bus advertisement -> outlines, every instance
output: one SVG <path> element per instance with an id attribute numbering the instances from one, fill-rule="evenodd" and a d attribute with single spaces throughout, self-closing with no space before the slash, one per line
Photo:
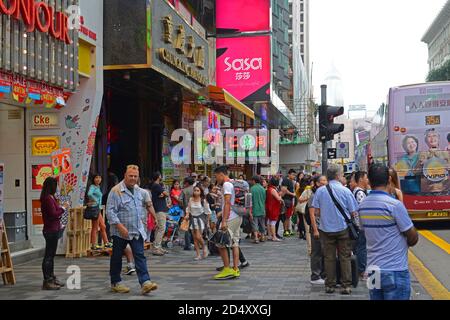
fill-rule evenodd
<path id="1" fill-rule="evenodd" d="M 390 166 L 396 169 L 399 176 L 401 188 L 404 194 L 404 202 L 413 220 L 450 219 L 450 181 L 449 177 L 450 163 L 450 82 L 438 82 L 432 83 L 391 88 L 389 95 L 389 107 L 387 128 L 388 134 L 388 153 Z"/>

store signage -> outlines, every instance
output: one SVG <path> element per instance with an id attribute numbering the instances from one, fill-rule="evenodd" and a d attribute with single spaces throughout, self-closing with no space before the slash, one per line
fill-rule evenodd
<path id="1" fill-rule="evenodd" d="M 41 204 L 40 200 L 32 200 L 32 221 L 33 225 L 42 225 L 44 224 L 43 221 L 41 209 Z"/>
<path id="2" fill-rule="evenodd" d="M 254 36 L 256 37 L 234 38 L 217 38 L 217 85 L 225 89 L 242 102 L 270 101 L 271 61 L 270 36 Z"/>
<path id="3" fill-rule="evenodd" d="M 181 84 L 191 88 L 199 89 L 205 87 L 209 84 L 209 49 L 207 40 L 201 35 L 169 4 L 165 1 L 153 1 L 152 16 L 152 44 L 154 55 L 154 59 L 152 59 L 152 68 L 170 77 Z"/>
<path id="4" fill-rule="evenodd" d="M 46 136 L 44 137 L 32 137 L 32 143 L 31 141 L 32 149 L 32 155 L 35 156 L 49 156 L 55 151 L 59 149 L 60 143 L 60 137 L 56 136 Z"/>
<path id="5" fill-rule="evenodd" d="M 71 150 L 68 148 L 63 148 L 65 149 L 58 150 L 52 153 L 52 167 L 53 173 L 56 177 L 57 176 L 61 174 L 67 174 L 72 172 Z"/>
<path id="6" fill-rule="evenodd" d="M 59 114 L 55 113 L 37 113 L 32 115 L 31 129 L 58 129 L 59 127 Z"/>
<path id="7" fill-rule="evenodd" d="M 32 189 L 33 191 L 37 191 L 42 190 L 43 185 L 45 180 L 53 175 L 52 165 L 50 164 L 42 164 L 40 165 L 32 165 Z"/>
<path id="8" fill-rule="evenodd" d="M 32 32 L 37 29 L 40 32 L 49 34 L 54 38 L 67 44 L 71 44 L 72 42 L 69 35 L 68 16 L 62 12 L 56 12 L 55 8 L 41 1 L 37 2 L 34 0 L 8 0 L 9 4 L 4 0 L 0 0 L 0 13 L 4 15 L 10 16 L 15 19 L 23 22 L 26 27 L 26 32 Z"/>

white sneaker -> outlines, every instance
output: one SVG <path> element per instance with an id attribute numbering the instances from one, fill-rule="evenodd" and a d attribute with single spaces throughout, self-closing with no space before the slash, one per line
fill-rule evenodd
<path id="1" fill-rule="evenodd" d="M 311 280 L 310 283 L 314 285 L 323 285 L 325 284 L 325 280 L 323 279 L 319 279 L 315 280 Z"/>

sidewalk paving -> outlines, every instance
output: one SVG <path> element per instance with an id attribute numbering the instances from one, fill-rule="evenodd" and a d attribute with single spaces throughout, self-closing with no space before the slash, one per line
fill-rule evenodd
<path id="1" fill-rule="evenodd" d="M 124 283 L 132 289 L 128 294 L 117 294 L 110 292 L 109 271 L 109 257 L 70 259 L 59 257 L 55 258 L 55 274 L 64 282 L 70 275 L 65 272 L 70 265 L 78 265 L 81 270 L 81 290 L 70 290 L 65 287 L 58 291 L 44 291 L 40 289 L 42 283 L 41 260 L 35 260 L 15 267 L 17 283 L 14 287 L 6 287 L 0 284 L 0 300 L 12 299 L 17 300 L 71 300 L 80 299 L 85 300 L 120 299 L 129 300 L 133 299 L 168 300 L 262 300 L 366 300 L 370 297 L 364 283 L 360 283 L 350 296 L 340 295 L 338 289 L 335 294 L 325 294 L 323 286 L 311 286 L 310 279 L 309 257 L 307 256 L 306 241 L 293 237 L 278 243 L 269 242 L 254 244 L 247 240 L 242 240 L 242 249 L 251 266 L 243 269 L 240 278 L 226 281 L 216 281 L 211 278 L 216 274 L 215 268 L 221 265 L 221 259 L 215 256 L 199 261 L 194 261 L 194 251 L 185 251 L 180 247 L 173 248 L 170 253 L 163 257 L 154 257 L 147 251 L 149 269 L 152 280 L 159 284 L 159 289 L 146 296 L 141 295 L 136 275 L 123 276 Z"/>

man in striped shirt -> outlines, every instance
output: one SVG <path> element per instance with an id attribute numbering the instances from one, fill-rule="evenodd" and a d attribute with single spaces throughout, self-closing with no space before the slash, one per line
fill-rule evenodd
<path id="1" fill-rule="evenodd" d="M 371 300 L 410 300 L 410 277 L 408 267 L 408 248 L 418 243 L 418 234 L 403 203 L 393 198 L 387 191 L 387 186 L 389 182 L 389 169 L 383 164 L 373 164 L 369 170 L 369 178 L 372 191 L 359 206 L 360 225 L 365 232 L 367 242 L 369 278 L 368 282 Z M 373 269 L 375 273 L 369 274 Z"/>

